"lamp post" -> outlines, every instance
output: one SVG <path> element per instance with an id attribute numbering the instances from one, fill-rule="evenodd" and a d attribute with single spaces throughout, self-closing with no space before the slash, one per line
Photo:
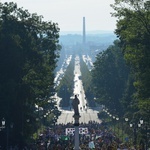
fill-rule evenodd
<path id="1" fill-rule="evenodd" d="M 118 138 L 119 136 L 119 117 L 116 117 L 116 119 L 118 122 Z"/>
<path id="2" fill-rule="evenodd" d="M 109 114 L 109 121 L 112 121 L 112 114 Z"/>
<path id="3" fill-rule="evenodd" d="M 1 130 L 5 129 L 6 123 L 5 119 L 3 118 L 1 121 L 0 131 L 3 131 Z M 3 148 L 5 144 L 3 143 L 5 143 L 4 136 L 2 135 L 0 140 L 0 144 L 2 147 Z"/>
<path id="4" fill-rule="evenodd" d="M 130 125 L 131 129 L 133 127 L 134 140 L 133 142 L 135 149 L 136 147 L 136 143 L 137 137 L 136 132 L 136 128 L 135 123 L 134 125 L 131 121 Z"/>
<path id="5" fill-rule="evenodd" d="M 130 120 L 127 117 L 124 118 L 125 122 L 127 123 Z M 122 138 L 123 138 L 123 128 L 122 128 Z M 128 138 L 126 137 L 125 140 L 128 141 Z M 125 127 L 126 130 L 127 128 Z M 125 125 L 126 126 L 126 124 Z M 123 127 L 123 126 L 122 126 Z M 126 131 L 125 131 L 126 132 Z"/>
<path id="6" fill-rule="evenodd" d="M 4 117 L 1 122 L 2 126 L 0 126 L 0 131 L 5 128 L 5 124 L 6 124 Z"/>
<path id="7" fill-rule="evenodd" d="M 115 120 L 116 120 L 116 117 L 114 116 L 111 117 Z M 114 134 L 115 132 L 115 121 L 114 123 Z"/>
<path id="8" fill-rule="evenodd" d="M 148 148 L 148 124 L 149 123 L 145 122 L 144 121 L 141 117 L 139 127 L 140 127 L 145 130 L 145 139 L 144 137 L 145 141 L 145 149 L 147 150 Z"/>
<path id="9" fill-rule="evenodd" d="M 13 128 L 13 123 L 10 124 L 10 128 L 8 125 L 6 127 L 6 122 L 4 118 L 3 118 L 1 122 L 2 125 L 0 127 L 0 132 L 1 130 L 6 128 L 6 149 L 8 150 L 9 148 L 9 128 L 13 129 L 11 128 Z"/>
<path id="10" fill-rule="evenodd" d="M 133 128 L 134 142 L 133 140 L 134 147 L 136 150 L 137 140 L 137 128 L 142 126 L 141 125 L 139 122 L 138 124 L 130 122 L 129 126 L 130 124 L 130 128 Z"/>

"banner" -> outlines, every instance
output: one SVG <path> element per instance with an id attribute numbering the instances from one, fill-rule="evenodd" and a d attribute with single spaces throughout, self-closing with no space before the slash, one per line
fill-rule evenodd
<path id="1" fill-rule="evenodd" d="M 66 128 L 66 135 L 74 135 L 75 129 L 76 128 Z M 79 134 L 88 134 L 88 128 L 79 128 Z"/>
<path id="2" fill-rule="evenodd" d="M 88 134 L 88 128 L 79 128 L 79 134 Z"/>
<path id="3" fill-rule="evenodd" d="M 75 128 L 66 128 L 66 135 L 74 135 Z"/>

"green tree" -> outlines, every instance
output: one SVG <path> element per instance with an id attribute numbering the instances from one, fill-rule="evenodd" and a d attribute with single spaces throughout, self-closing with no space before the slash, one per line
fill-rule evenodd
<path id="1" fill-rule="evenodd" d="M 8 126 L 13 122 L 14 125 L 13 130 L 13 144 L 18 143 L 23 144 L 37 129 L 36 119 L 37 115 L 35 111 L 35 104 L 43 108 L 47 108 L 47 103 L 49 106 L 50 97 L 53 93 L 53 89 L 54 71 L 56 64 L 60 47 L 58 43 L 59 33 L 59 29 L 57 24 L 49 22 L 42 21 L 42 16 L 39 16 L 35 13 L 31 14 L 26 10 L 21 9 L 23 8 L 18 8 L 16 3 L 10 2 L 12 3 L 0 3 L 0 71 L 1 69 L 0 78 L 0 118 L 4 117 Z M 55 106 L 55 103 L 51 103 L 51 105 Z M 26 121 L 30 118 L 30 122 Z"/>
<path id="2" fill-rule="evenodd" d="M 64 107 L 68 107 L 70 104 L 70 97 L 71 97 L 73 93 L 74 77 L 74 56 L 72 56 L 71 60 L 68 66 L 67 67 L 63 77 L 62 78 L 59 85 L 56 90 L 57 90 L 58 94 L 58 96 L 62 98 L 62 101 L 61 99 L 60 105 Z"/>
<path id="3" fill-rule="evenodd" d="M 85 93 L 86 100 L 89 106 L 94 107 L 95 105 L 93 90 L 92 89 L 93 87 L 91 83 L 92 77 L 91 78 L 91 73 L 88 68 L 88 67 L 84 61 L 82 57 L 82 55 L 80 55 L 80 65 L 81 75 L 82 75 L 81 77 L 83 85 L 83 86 Z"/>
<path id="4" fill-rule="evenodd" d="M 128 69 L 123 58 L 123 54 L 122 53 L 119 45 L 119 41 L 115 41 L 114 43 L 115 44 L 111 46 L 106 50 L 102 52 L 97 55 L 96 60 L 94 64 L 94 68 L 92 71 L 92 78 L 93 92 L 94 92 L 97 99 L 98 99 L 99 103 L 103 104 L 107 107 L 112 110 L 115 110 L 121 114 L 122 110 L 122 106 L 121 99 L 123 95 L 126 84 L 126 83 L 128 76 Z"/>
<path id="5" fill-rule="evenodd" d="M 116 33 L 120 40 L 121 40 L 123 52 L 124 52 L 124 57 L 129 65 L 131 69 L 131 73 L 133 74 L 133 80 L 134 78 L 133 84 L 136 89 L 136 92 L 134 92 L 133 102 L 134 104 L 133 105 L 136 109 L 136 111 L 141 110 L 139 111 L 147 114 L 147 118 L 149 116 L 150 104 L 150 82 L 149 78 L 150 74 L 150 50 L 149 52 L 150 47 L 149 42 L 150 44 L 150 1 L 144 0 L 115 0 L 115 4 L 111 6 L 113 7 L 115 11 L 112 15 L 118 18 Z"/>

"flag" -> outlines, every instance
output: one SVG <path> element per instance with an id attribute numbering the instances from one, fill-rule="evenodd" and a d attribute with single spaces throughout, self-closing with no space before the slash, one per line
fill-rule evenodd
<path id="1" fill-rule="evenodd" d="M 64 141 L 71 139 L 67 136 L 63 135 L 61 136 L 61 140 L 66 140 Z"/>

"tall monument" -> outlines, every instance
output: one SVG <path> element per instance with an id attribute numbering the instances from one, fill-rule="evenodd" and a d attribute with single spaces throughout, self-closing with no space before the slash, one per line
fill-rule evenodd
<path id="1" fill-rule="evenodd" d="M 83 17 L 83 46 L 85 47 L 86 40 L 86 36 L 85 25 L 85 17 Z"/>

